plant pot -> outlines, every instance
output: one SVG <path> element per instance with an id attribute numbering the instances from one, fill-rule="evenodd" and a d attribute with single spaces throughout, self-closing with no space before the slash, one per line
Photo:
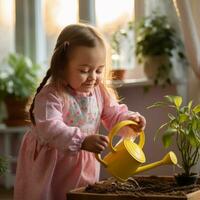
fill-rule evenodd
<path id="1" fill-rule="evenodd" d="M 25 100 L 18 99 L 12 96 L 9 96 L 5 98 L 5 102 L 7 113 L 7 117 L 4 121 L 4 123 L 8 126 L 23 126 L 29 124 L 28 120 L 27 122 L 28 117 L 28 113 L 26 112 L 26 108 L 28 101 L 28 99 L 23 99 Z"/>
<path id="2" fill-rule="evenodd" d="M 111 71 L 112 75 L 112 79 L 115 80 L 123 80 L 124 79 L 126 70 L 124 69 L 116 69 Z"/>
<path id="3" fill-rule="evenodd" d="M 168 56 L 164 55 L 159 55 L 161 56 L 149 56 L 145 58 L 144 65 L 144 72 L 147 78 L 150 79 L 154 80 L 157 76 L 158 72 L 160 66 L 165 65 L 169 65 L 169 60 Z M 168 74 L 165 74 L 165 76 L 168 76 Z"/>
<path id="4" fill-rule="evenodd" d="M 185 186 L 189 185 L 196 184 L 199 177 L 199 175 L 195 173 L 190 174 L 192 175 L 187 176 L 186 174 L 182 173 L 183 174 L 178 174 L 174 176 L 176 181 L 179 186 Z"/>

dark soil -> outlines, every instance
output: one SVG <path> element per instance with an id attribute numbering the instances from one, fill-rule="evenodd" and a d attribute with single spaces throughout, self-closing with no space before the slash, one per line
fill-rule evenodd
<path id="1" fill-rule="evenodd" d="M 114 194 L 130 194 L 133 196 L 139 197 L 149 195 L 159 195 L 180 196 L 184 196 L 189 193 L 196 192 L 194 191 L 200 190 L 200 182 L 199 182 L 195 185 L 182 186 L 178 186 L 173 178 L 165 177 L 149 176 L 151 177 L 138 177 L 130 178 L 125 182 L 120 182 L 113 178 L 107 179 L 107 180 L 96 183 L 94 185 L 90 185 L 85 188 L 85 192 L 90 193 L 109 194 L 107 193 Z"/>

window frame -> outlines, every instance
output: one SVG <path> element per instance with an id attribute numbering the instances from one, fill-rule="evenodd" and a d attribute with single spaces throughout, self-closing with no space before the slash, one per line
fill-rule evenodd
<path id="1" fill-rule="evenodd" d="M 28 0 L 15 0 L 15 10 L 16 14 L 15 31 L 15 49 L 18 53 L 22 53 L 30 57 L 34 61 L 40 63 L 44 61 L 47 56 L 45 39 L 44 26 L 42 23 L 42 0 L 26 1 Z M 79 22 L 88 23 L 93 24 L 91 25 L 96 25 L 95 12 L 95 0 L 78 0 L 78 8 Z M 134 14 L 136 23 L 144 14 L 144 0 L 134 0 L 134 9 L 135 7 Z"/>

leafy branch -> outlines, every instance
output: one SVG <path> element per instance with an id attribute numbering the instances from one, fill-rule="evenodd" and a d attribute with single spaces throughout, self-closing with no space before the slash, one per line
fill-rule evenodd
<path id="1" fill-rule="evenodd" d="M 199 116 L 200 110 L 200 104 L 193 106 L 193 102 L 191 100 L 186 106 L 182 106 L 182 96 L 172 96 L 166 95 L 164 101 L 156 102 L 152 105 L 147 108 L 162 108 L 167 107 L 173 110 L 173 113 L 168 113 L 168 121 L 161 125 L 158 129 L 155 135 L 155 139 L 157 140 L 158 134 L 162 133 L 162 140 L 163 144 L 166 148 L 170 146 L 173 142 L 173 136 L 176 136 L 176 143 L 177 147 L 181 154 L 182 166 L 187 176 L 191 173 L 191 168 L 196 165 L 199 159 L 200 155 L 200 114 Z"/>

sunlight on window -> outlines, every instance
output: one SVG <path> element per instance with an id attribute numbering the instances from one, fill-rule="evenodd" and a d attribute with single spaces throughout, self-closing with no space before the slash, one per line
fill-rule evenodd
<path id="1" fill-rule="evenodd" d="M 106 26 L 106 27 L 111 25 L 114 26 L 114 23 L 118 25 L 121 24 L 125 23 L 128 21 L 133 20 L 134 2 L 133 0 L 108 0 L 110 1 L 104 0 L 96 0 L 96 14 L 97 26 L 102 27 Z"/>
<path id="2" fill-rule="evenodd" d="M 111 59 L 112 67 L 117 69 L 122 68 L 132 68 L 134 60 L 133 54 L 134 54 L 133 50 L 134 46 L 134 31 L 129 26 L 129 22 L 134 20 L 134 0 L 97 0 L 95 1 L 96 5 L 96 18 L 97 26 L 104 34 L 111 48 Z"/>
<path id="3" fill-rule="evenodd" d="M 3 26 L 8 28 L 12 28 L 13 30 L 14 19 L 13 14 L 14 16 L 14 4 L 13 0 L 0 0 L 0 23 L 1 27 Z"/>
<path id="4" fill-rule="evenodd" d="M 57 32 L 67 25 L 72 23 L 76 23 L 78 20 L 78 16 L 77 11 L 78 7 L 77 0 L 43 0 L 43 14 L 45 27 L 47 31 L 47 34 L 52 35 L 50 34 L 55 34 L 55 32 Z"/>
<path id="5" fill-rule="evenodd" d="M 14 50 L 14 42 L 15 34 L 14 36 L 15 20 L 15 7 L 14 0 L 0 0 L 0 36 L 1 40 L 0 51 L 0 61 L 10 52 Z"/>

